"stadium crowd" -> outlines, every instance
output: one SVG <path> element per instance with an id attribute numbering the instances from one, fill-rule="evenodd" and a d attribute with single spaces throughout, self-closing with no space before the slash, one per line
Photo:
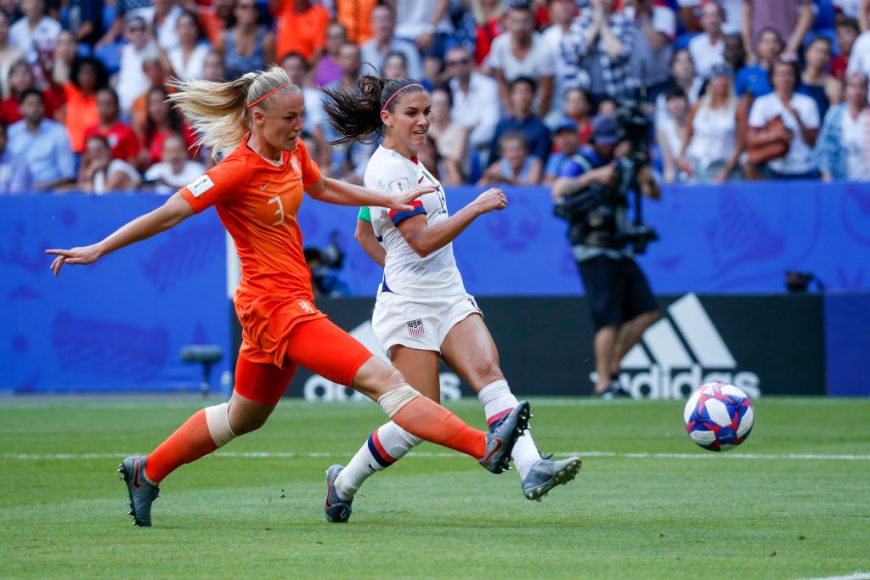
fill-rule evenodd
<path id="1" fill-rule="evenodd" d="M 612 139 L 619 125 L 601 120 L 616 115 L 630 94 L 641 101 L 654 122 L 653 157 L 664 182 L 719 182 L 727 180 L 813 178 L 870 181 L 870 109 L 867 104 L 870 61 L 870 0 L 321 0 L 0 0 L 0 193 L 147 190 L 169 193 L 190 182 L 215 162 L 184 117 L 167 103 L 171 78 L 224 81 L 277 62 L 304 91 L 306 143 L 325 174 L 359 184 L 375 144 L 329 145 L 338 136 L 324 115 L 322 88 L 355 89 L 360 74 L 419 78 L 431 92 L 431 129 L 420 158 L 444 184 L 549 184 L 562 175 L 578 151 L 598 139 Z"/>

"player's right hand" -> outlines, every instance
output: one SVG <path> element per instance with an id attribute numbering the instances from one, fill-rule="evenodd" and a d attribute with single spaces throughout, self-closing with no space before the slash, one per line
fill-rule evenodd
<path id="1" fill-rule="evenodd" d="M 437 186 L 429 184 L 395 195 L 391 196 L 392 203 L 388 205 L 388 209 L 399 211 L 413 211 L 414 207 L 410 204 L 419 197 L 427 193 L 430 193 L 438 190 Z"/>
<path id="2" fill-rule="evenodd" d="M 495 188 L 490 188 L 478 196 L 474 203 L 477 205 L 481 214 L 492 211 L 505 209 L 508 202 L 504 193 L 501 189 Z"/>
<path id="3" fill-rule="evenodd" d="M 53 272 L 54 276 L 58 276 L 61 268 L 64 264 L 77 265 L 85 265 L 93 263 L 100 257 L 100 253 L 95 245 L 80 247 L 69 249 L 47 249 L 44 253 L 56 256 L 50 267 Z"/>

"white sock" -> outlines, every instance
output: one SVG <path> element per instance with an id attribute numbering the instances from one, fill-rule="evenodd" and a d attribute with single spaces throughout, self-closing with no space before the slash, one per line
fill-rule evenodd
<path id="1" fill-rule="evenodd" d="M 405 455 L 414 447 L 420 444 L 423 440 L 412 435 L 394 423 L 388 422 L 375 431 L 362 446 L 335 480 L 334 484 L 339 495 L 343 499 L 349 499 L 353 497 L 366 479 L 375 473 L 388 467 Z"/>
<path id="2" fill-rule="evenodd" d="M 518 405 L 518 401 L 512 393 L 506 380 L 501 379 L 493 382 L 483 388 L 478 394 L 479 399 L 484 408 L 487 423 L 491 425 L 495 421 L 505 416 Z M 521 478 L 525 479 L 528 472 L 535 463 L 540 460 L 541 456 L 532 438 L 530 430 L 526 430 L 517 441 L 512 451 L 511 456 Z"/>

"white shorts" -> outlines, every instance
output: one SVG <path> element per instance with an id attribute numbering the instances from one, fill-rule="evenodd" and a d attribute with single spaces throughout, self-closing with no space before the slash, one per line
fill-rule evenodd
<path id="1" fill-rule="evenodd" d="M 468 293 L 444 297 L 415 297 L 401 296 L 391 292 L 383 292 L 378 295 L 372 318 L 373 330 L 385 353 L 389 354 L 392 347 L 398 345 L 420 350 L 430 350 L 440 353 L 440 347 L 452 328 L 471 314 L 482 314 L 473 296 Z"/>

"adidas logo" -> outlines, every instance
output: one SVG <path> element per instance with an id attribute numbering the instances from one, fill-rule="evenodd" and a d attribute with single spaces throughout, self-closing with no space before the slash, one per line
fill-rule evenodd
<path id="1" fill-rule="evenodd" d="M 365 396 L 358 392 L 331 381 L 319 375 L 313 375 L 305 381 L 303 394 L 306 401 L 330 401 L 369 400 Z M 383 350 L 373 331 L 371 321 L 367 320 L 350 331 L 351 335 L 367 348 L 371 353 L 389 364 L 389 359 Z M 462 398 L 460 387 L 460 379 L 455 373 L 448 371 L 439 374 L 442 401 L 447 400 L 458 400 Z"/>
<path id="2" fill-rule="evenodd" d="M 713 381 L 721 381 L 739 387 L 752 398 L 760 397 L 760 379 L 756 373 L 748 371 L 737 371 L 738 365 L 724 341 L 695 294 L 688 294 L 672 304 L 667 311 L 667 315 L 652 325 L 643 335 L 642 344 L 635 345 L 622 360 L 619 379 L 623 387 L 635 398 L 666 399 L 684 399 L 703 384 Z"/>

